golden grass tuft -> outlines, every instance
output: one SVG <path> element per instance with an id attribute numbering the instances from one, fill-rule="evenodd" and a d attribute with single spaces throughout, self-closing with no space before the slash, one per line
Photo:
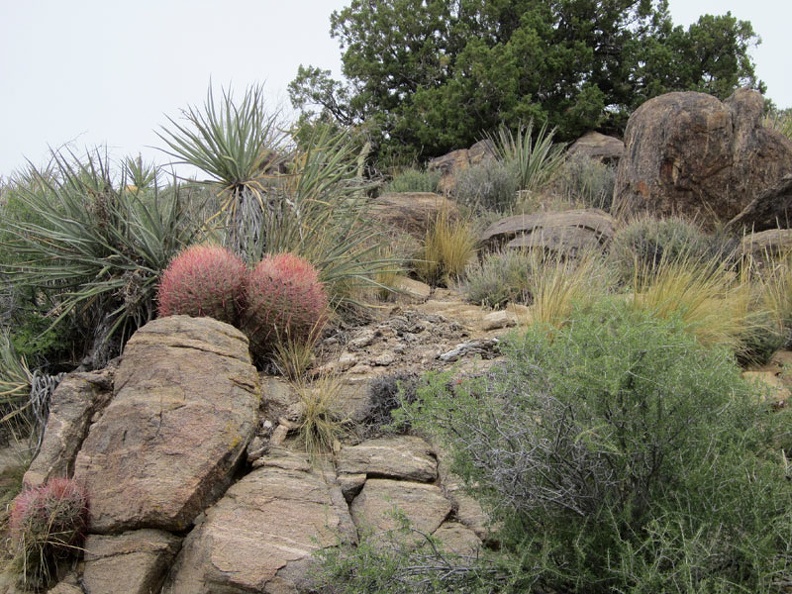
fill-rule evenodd
<path id="1" fill-rule="evenodd" d="M 752 310 L 753 290 L 748 278 L 722 266 L 716 261 L 705 261 L 683 258 L 677 260 L 661 262 L 653 272 L 639 271 L 632 303 L 634 307 L 648 311 L 661 318 L 678 317 L 689 331 L 705 346 L 723 345 L 736 352 L 740 351 L 742 341 L 750 329 L 753 315 Z"/>
<path id="2" fill-rule="evenodd" d="M 313 458 L 326 453 L 332 452 L 344 433 L 345 420 L 340 410 L 339 401 L 344 384 L 340 377 L 335 375 L 325 375 L 312 382 L 301 380 L 291 383 L 302 405 L 302 415 L 299 425 L 299 439 L 303 444 L 307 453 Z"/>
<path id="3" fill-rule="evenodd" d="M 422 280 L 432 285 L 443 284 L 448 285 L 463 276 L 467 265 L 476 253 L 478 241 L 475 230 L 470 222 L 458 219 L 453 219 L 445 212 L 441 212 L 438 216 L 431 228 L 427 231 L 424 242 L 413 263 L 416 272 Z"/>

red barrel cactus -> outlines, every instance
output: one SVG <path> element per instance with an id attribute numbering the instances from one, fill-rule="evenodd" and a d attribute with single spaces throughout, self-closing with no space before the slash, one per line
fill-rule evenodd
<path id="1" fill-rule="evenodd" d="M 196 245 L 185 249 L 175 257 L 163 273 L 158 290 L 159 316 L 176 315 L 180 314 L 195 317 L 210 317 L 234 325 L 238 323 L 241 299 L 247 274 L 247 268 L 243 260 L 228 249 L 215 245 Z"/>
<path id="2" fill-rule="evenodd" d="M 245 308 L 241 320 L 241 328 L 249 337 L 254 355 L 264 357 L 272 353 L 278 341 L 306 341 L 325 324 L 328 313 L 328 298 L 316 268 L 303 258 L 289 252 L 267 256 L 250 272 L 244 295 Z"/>

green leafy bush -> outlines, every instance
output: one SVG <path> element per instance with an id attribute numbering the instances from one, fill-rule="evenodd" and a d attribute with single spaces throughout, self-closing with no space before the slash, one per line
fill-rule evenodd
<path id="1" fill-rule="evenodd" d="M 679 217 L 670 217 L 663 219 L 656 219 L 649 217 L 642 217 L 632 221 L 617 231 L 610 245 L 611 259 L 624 282 L 631 285 L 635 280 L 642 281 L 642 276 L 650 275 L 663 263 L 667 264 L 684 260 L 702 262 L 729 259 L 736 245 L 736 240 L 722 235 L 709 235 L 693 222 Z"/>
<path id="2" fill-rule="evenodd" d="M 180 252 L 171 262 L 162 274 L 157 296 L 159 316 L 164 316 L 180 314 L 196 317 L 208 316 L 235 326 L 238 322 L 242 295 L 247 274 L 247 269 L 243 260 L 228 249 L 215 245 L 194 245 Z"/>
<path id="3" fill-rule="evenodd" d="M 452 451 L 456 470 L 466 477 L 473 493 L 486 503 L 498 523 L 505 552 L 522 559 L 523 571 L 545 589 L 567 592 L 667 592 L 780 591 L 792 575 L 788 561 L 792 543 L 792 515 L 788 511 L 792 495 L 783 455 L 774 440 L 784 419 L 767 411 L 755 389 L 743 381 L 729 351 L 703 348 L 676 318 L 659 319 L 613 299 L 576 312 L 563 327 L 535 326 L 523 335 L 515 335 L 503 345 L 507 361 L 481 377 L 458 380 L 448 374 L 434 375 L 403 414 L 417 430 L 434 435 Z"/>
<path id="4" fill-rule="evenodd" d="M 15 556 L 13 563 L 19 573 L 21 585 L 38 590 L 49 586 L 55 577 L 58 561 L 77 556 L 88 529 L 88 498 L 86 492 L 75 481 L 65 478 L 54 478 L 40 487 L 24 490 L 12 501 L 9 528 Z"/>

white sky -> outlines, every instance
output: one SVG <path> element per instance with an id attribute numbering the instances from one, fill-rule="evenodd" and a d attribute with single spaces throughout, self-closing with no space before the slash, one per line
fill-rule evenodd
<path id="1" fill-rule="evenodd" d="M 79 153 L 86 147 L 108 144 L 114 157 L 142 155 L 146 161 L 167 162 L 168 157 L 154 148 L 164 146 L 154 132 L 167 122 L 166 116 L 178 117 L 180 108 L 203 103 L 210 81 L 241 94 L 248 85 L 263 82 L 273 108 L 288 107 L 287 85 L 295 76 L 299 64 L 314 65 L 340 75 L 340 50 L 329 34 L 331 12 L 349 4 L 349 0 L 136 0 L 128 3 L 109 0 L 0 0 L 0 177 L 25 166 L 27 158 L 36 165 L 45 165 L 50 149 L 69 143 Z M 687 26 L 703 13 L 722 14 L 729 10 L 738 18 L 751 21 L 764 43 L 752 51 L 759 77 L 768 84 L 768 94 L 779 107 L 792 107 L 792 79 L 788 25 L 792 20 L 792 3 L 788 0 L 669 0 L 673 23 Z"/>

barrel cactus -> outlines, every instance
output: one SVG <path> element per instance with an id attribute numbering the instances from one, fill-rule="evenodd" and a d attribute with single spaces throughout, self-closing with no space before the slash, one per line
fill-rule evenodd
<path id="1" fill-rule="evenodd" d="M 243 260 L 227 249 L 216 245 L 196 245 L 186 249 L 176 256 L 163 273 L 158 292 L 159 315 L 164 316 L 181 314 L 196 317 L 210 317 L 234 325 L 238 324 L 241 297 L 247 275 L 247 268 Z"/>
<path id="2" fill-rule="evenodd" d="M 303 258 L 290 253 L 267 256 L 250 272 L 244 295 L 245 307 L 240 326 L 250 339 L 251 349 L 256 357 L 265 357 L 272 354 L 278 341 L 307 342 L 327 322 L 328 298 L 315 267 Z"/>
<path id="3" fill-rule="evenodd" d="M 70 557 L 79 551 L 88 530 L 89 515 L 88 498 L 84 489 L 74 480 L 66 478 L 53 478 L 41 486 L 24 490 L 12 501 L 9 519 L 9 533 L 12 541 L 14 557 L 12 563 L 19 570 L 21 583 L 26 587 L 38 590 L 49 586 L 55 577 L 57 565 L 60 561 Z"/>

